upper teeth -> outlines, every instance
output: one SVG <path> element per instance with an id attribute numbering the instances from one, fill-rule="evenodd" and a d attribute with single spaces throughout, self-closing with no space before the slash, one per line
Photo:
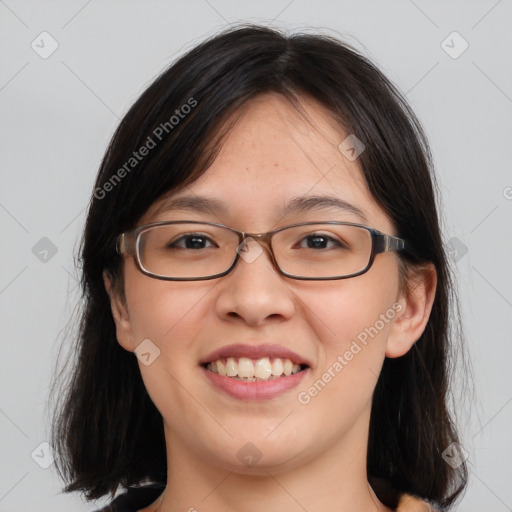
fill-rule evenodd
<path id="1" fill-rule="evenodd" d="M 221 358 L 215 361 L 208 363 L 207 369 L 222 376 L 235 377 L 242 379 L 258 379 L 267 380 L 279 377 L 282 375 L 288 376 L 299 372 L 301 368 L 299 364 L 294 364 L 291 360 L 287 359 L 274 358 L 272 361 L 267 357 L 256 360 L 252 360 L 248 358 L 242 357 L 238 359 L 233 357 L 229 357 L 226 359 Z"/>

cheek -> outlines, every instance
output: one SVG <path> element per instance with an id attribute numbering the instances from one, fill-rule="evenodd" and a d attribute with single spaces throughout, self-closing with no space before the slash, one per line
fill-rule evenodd
<path id="1" fill-rule="evenodd" d="M 308 324 L 314 325 L 321 341 L 335 349 L 343 349 L 347 343 L 357 338 L 359 334 L 366 332 L 375 326 L 382 338 L 388 333 L 395 314 L 393 307 L 399 297 L 398 270 L 396 265 L 380 265 L 375 264 L 370 272 L 351 279 L 336 281 L 332 281 L 327 287 L 325 283 L 301 290 L 303 303 L 307 305 L 304 309 L 304 315 L 308 315 Z M 358 338 L 364 339 L 364 334 Z"/>
<path id="2" fill-rule="evenodd" d="M 211 282 L 167 282 L 146 277 L 136 270 L 137 274 L 126 273 L 125 286 L 131 327 L 135 347 L 144 340 L 150 340 L 154 345 L 150 345 L 149 351 L 153 360 L 147 365 L 139 360 L 139 366 L 145 386 L 153 402 L 164 417 L 169 418 L 176 416 L 176 410 L 180 410 L 181 421 L 201 421 L 197 416 L 201 410 L 196 407 L 183 387 L 194 393 L 194 381 L 190 382 L 190 377 L 197 369 L 198 354 L 195 342 L 201 333 L 208 332 L 210 319 L 207 311 L 212 309 L 208 302 L 212 285 Z"/>
<path id="3" fill-rule="evenodd" d="M 372 397 L 385 356 L 386 342 L 397 312 L 393 307 L 398 297 L 398 274 L 394 265 L 380 268 L 376 265 L 374 271 L 352 279 L 300 289 L 304 305 L 301 311 L 305 326 L 316 339 L 317 351 L 317 363 L 310 378 L 297 391 L 296 400 L 298 405 L 296 418 L 303 427 L 303 437 L 308 438 L 321 431 L 321 439 L 329 445 L 360 422 L 359 426 L 352 431 L 364 434 L 370 412 Z M 283 431 L 279 442 L 286 444 L 288 432 Z"/>
<path id="4" fill-rule="evenodd" d="M 166 351 L 172 351 L 189 344 L 200 326 L 205 324 L 200 319 L 206 316 L 208 295 L 212 285 L 205 282 L 173 282 L 154 279 L 143 275 L 135 269 L 127 269 L 126 274 L 125 285 L 131 329 L 136 342 L 145 339 L 150 339 Z"/>
<path id="5" fill-rule="evenodd" d="M 370 272 L 352 279 L 335 282 L 329 287 L 319 288 L 317 294 L 323 300 L 313 301 L 314 289 L 309 291 L 309 302 L 305 291 L 303 301 L 312 307 L 304 309 L 304 314 L 310 327 L 319 341 L 318 366 L 315 370 L 316 378 L 320 380 L 316 389 L 307 395 L 320 395 L 320 390 L 325 400 L 336 400 L 342 397 L 349 402 L 354 401 L 364 402 L 366 398 L 370 398 L 377 380 L 385 355 L 386 343 L 394 320 L 397 314 L 397 299 L 399 295 L 398 274 L 396 266 L 380 266 L 375 265 Z M 330 390 L 324 393 L 323 388 Z"/>

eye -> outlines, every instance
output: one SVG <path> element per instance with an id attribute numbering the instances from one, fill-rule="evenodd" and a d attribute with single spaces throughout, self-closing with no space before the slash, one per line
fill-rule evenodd
<path id="1" fill-rule="evenodd" d="M 297 245 L 301 248 L 316 249 L 326 249 L 335 247 L 340 248 L 347 247 L 344 243 L 329 236 L 325 234 L 313 233 L 308 235 L 299 241 Z"/>
<path id="2" fill-rule="evenodd" d="M 173 249 L 173 248 L 184 249 L 195 249 L 193 250 L 204 249 L 210 247 L 219 247 L 211 239 L 204 235 L 200 233 L 191 233 L 182 235 L 178 238 L 168 243 L 166 247 Z"/>

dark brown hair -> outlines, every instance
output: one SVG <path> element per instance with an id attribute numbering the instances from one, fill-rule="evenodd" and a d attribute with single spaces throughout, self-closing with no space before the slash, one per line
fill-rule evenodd
<path id="1" fill-rule="evenodd" d="M 367 465 L 369 478 L 383 479 L 393 491 L 392 496 L 378 495 L 392 507 L 401 492 L 414 494 L 444 508 L 451 506 L 465 487 L 468 472 L 464 463 L 453 469 L 440 455 L 458 437 L 447 407 L 451 347 L 455 336 L 449 325 L 453 289 L 440 233 L 430 151 L 419 122 L 400 93 L 371 62 L 343 42 L 326 36 L 302 34 L 287 35 L 271 29 L 252 25 L 229 29 L 197 46 L 173 64 L 148 87 L 123 118 L 103 158 L 91 200 L 80 255 L 83 301 L 72 369 L 54 392 L 56 406 L 52 426 L 52 442 L 60 475 L 68 484 L 64 491 L 82 491 L 90 500 L 115 491 L 119 485 L 128 486 L 145 481 L 166 482 L 167 464 L 162 418 L 144 388 L 135 356 L 119 346 L 102 274 L 105 269 L 122 288 L 122 265 L 114 243 L 118 234 L 133 227 L 153 202 L 167 192 L 186 186 L 203 173 L 215 158 L 219 143 L 218 127 L 232 114 L 255 96 L 274 91 L 293 101 L 301 94 L 313 98 L 328 109 L 345 133 L 355 134 L 367 147 L 358 159 L 371 194 L 393 222 L 399 236 L 407 240 L 410 251 L 400 255 L 402 265 L 410 269 L 430 261 L 436 267 L 438 284 L 432 312 L 424 333 L 405 357 L 386 359 L 374 393 L 371 417 Z M 143 159 L 131 160 L 142 146 L 150 147 L 149 139 L 156 143 Z"/>

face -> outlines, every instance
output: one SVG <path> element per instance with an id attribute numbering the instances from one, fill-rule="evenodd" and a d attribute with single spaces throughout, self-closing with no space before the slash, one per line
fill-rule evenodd
<path id="1" fill-rule="evenodd" d="M 401 293 L 396 252 L 379 254 L 368 272 L 355 278 L 327 281 L 301 281 L 283 277 L 273 265 L 267 251 L 253 247 L 255 258 L 240 258 L 234 270 L 224 277 L 203 281 L 174 282 L 155 279 L 141 274 L 131 256 L 124 260 L 125 303 L 118 303 L 115 313 L 119 343 L 131 352 L 144 340 L 150 340 L 151 364 L 138 363 L 150 397 L 163 416 L 170 459 L 198 457 L 205 464 L 233 471 L 282 471 L 323 459 L 351 456 L 355 464 L 364 464 L 372 395 L 386 353 L 405 339 L 398 329 L 407 304 Z M 169 194 L 152 205 L 138 224 L 172 220 L 214 221 L 249 233 L 261 233 L 299 222 L 335 220 L 365 224 L 388 234 L 395 234 L 394 226 L 370 194 L 356 160 L 350 162 L 337 147 L 346 136 L 322 106 L 303 97 L 304 117 L 282 97 L 267 94 L 246 104 L 212 166 L 199 179 L 179 193 Z M 299 373 L 265 382 L 245 382 L 210 372 L 207 363 L 220 359 L 225 365 L 230 355 L 238 362 L 245 357 L 257 365 L 259 360 L 268 357 L 272 368 L 293 363 L 302 365 Z M 336 197 L 354 208 L 309 204 L 306 209 L 283 213 L 292 200 L 316 196 Z M 169 208 L 171 200 L 184 197 L 203 198 L 216 201 L 221 207 L 205 211 L 180 205 L 180 209 Z M 252 469 L 251 458 L 260 460 Z"/>

